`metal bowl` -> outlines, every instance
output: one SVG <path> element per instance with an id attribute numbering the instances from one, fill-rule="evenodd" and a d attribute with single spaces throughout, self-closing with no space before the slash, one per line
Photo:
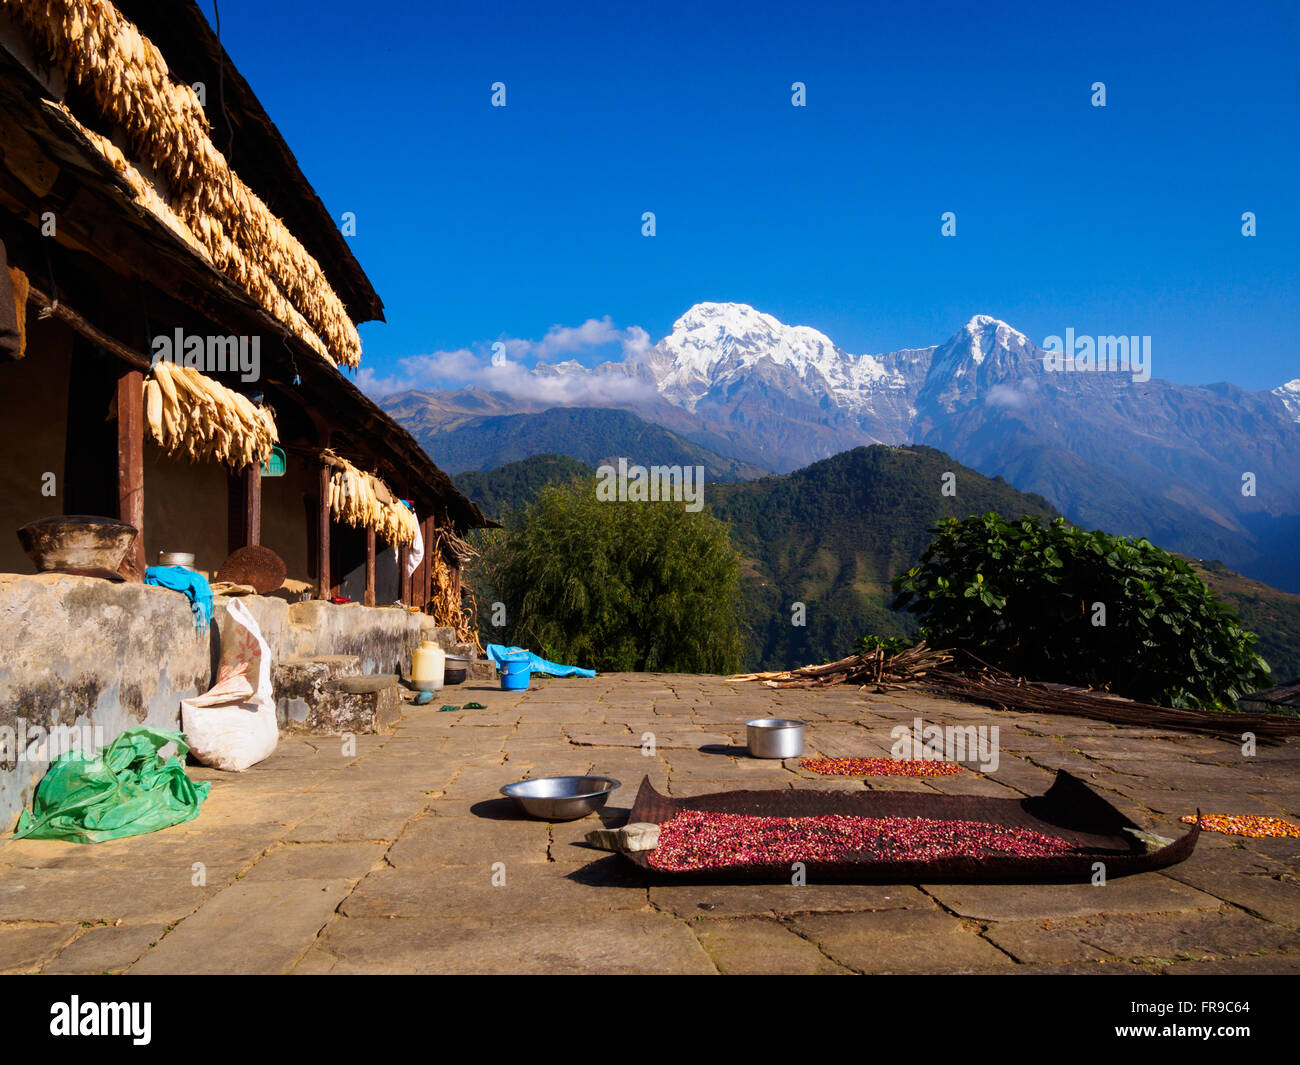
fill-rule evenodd
<path id="1" fill-rule="evenodd" d="M 803 754 L 804 746 L 804 722 L 786 719 L 757 719 L 746 722 L 748 751 L 751 757 L 775 759 L 796 758 Z"/>
<path id="2" fill-rule="evenodd" d="M 448 685 L 457 685 L 462 683 L 466 680 L 470 663 L 468 657 L 448 654 L 445 659 L 444 674 L 444 682 Z"/>
<path id="3" fill-rule="evenodd" d="M 159 551 L 158 565 L 162 567 L 179 567 L 193 569 L 195 561 L 195 554 L 186 552 L 163 552 Z"/>
<path id="4" fill-rule="evenodd" d="M 612 791 L 621 786 L 621 782 L 611 778 L 596 776 L 561 776 L 524 780 L 501 787 L 501 793 L 512 798 L 530 816 L 549 821 L 565 821 L 577 819 L 593 813 L 604 805 Z"/>

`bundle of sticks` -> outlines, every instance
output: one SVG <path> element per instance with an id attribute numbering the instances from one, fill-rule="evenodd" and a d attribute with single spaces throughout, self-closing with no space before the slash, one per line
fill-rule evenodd
<path id="1" fill-rule="evenodd" d="M 889 655 L 881 648 L 853 655 L 832 663 L 805 666 L 791 671 L 773 671 L 734 675 L 726 679 L 733 681 L 759 681 L 770 688 L 818 688 L 842 683 L 871 684 L 882 690 L 903 687 L 904 682 L 912 682 L 951 662 L 952 655 L 944 651 L 930 649 L 923 640 L 913 647 L 894 655 Z"/>
<path id="2" fill-rule="evenodd" d="M 1080 716 L 1116 724 L 1172 729 L 1241 742 L 1244 733 L 1253 733 L 1259 743 L 1279 744 L 1290 736 L 1300 736 L 1300 719 L 1257 713 L 1220 713 L 1162 707 L 1085 689 L 1067 689 L 1030 682 L 984 664 L 977 670 L 938 672 L 926 678 L 922 686 L 936 694 L 1008 710 Z"/>
<path id="3" fill-rule="evenodd" d="M 732 681 L 759 681 L 770 688 L 819 688 L 845 683 L 872 686 L 878 692 L 903 689 L 909 684 L 955 700 L 978 703 L 1009 711 L 1077 716 L 1115 724 L 1183 731 L 1241 743 L 1243 733 L 1252 733 L 1260 744 L 1281 744 L 1287 737 L 1300 736 L 1300 719 L 1269 714 L 1221 713 L 1163 707 L 1121 698 L 1105 692 L 1036 683 L 1012 675 L 966 654 L 972 665 L 954 669 L 954 653 L 931 649 L 923 642 L 892 657 L 879 648 L 830 663 L 791 670 L 741 674 L 726 678 Z"/>
<path id="4" fill-rule="evenodd" d="M 451 569 L 446 560 L 447 552 L 459 558 L 456 549 L 458 544 L 470 549 L 451 529 L 439 529 L 433 538 L 435 542 L 425 547 L 429 553 L 431 572 L 431 600 L 428 606 L 429 612 L 438 625 L 453 627 L 459 642 L 474 644 L 481 656 L 483 649 L 477 634 L 476 607 L 471 596 L 471 611 L 465 610 L 463 590 L 453 578 Z"/>
<path id="5" fill-rule="evenodd" d="M 267 310 L 327 361 L 355 368 L 360 361 L 360 340 L 356 329 L 318 262 L 232 169 L 209 137 L 209 122 L 194 87 L 171 75 L 160 51 L 107 0 L 0 0 L 0 10 L 28 33 L 40 59 L 55 67 L 95 103 L 98 121 L 121 129 L 133 161 L 74 119 L 88 141 L 128 181 L 136 200 L 178 232 L 184 227 L 216 267 L 247 290 Z"/>

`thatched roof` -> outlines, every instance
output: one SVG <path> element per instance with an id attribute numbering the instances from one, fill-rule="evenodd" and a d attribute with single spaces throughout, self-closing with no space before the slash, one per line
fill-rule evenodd
<path id="1" fill-rule="evenodd" d="M 355 323 L 384 319 L 382 302 L 339 229 L 338 220 L 332 217 L 305 176 L 288 144 L 222 46 L 199 5 L 192 0 L 117 0 L 117 6 L 162 52 L 177 77 L 190 84 L 201 80 L 215 95 L 221 72 L 226 111 L 234 133 L 231 143 L 228 130 L 219 118 L 214 119 L 212 135 L 223 152 L 230 146 L 230 164 L 284 222 L 320 264 Z"/>
<path id="2" fill-rule="evenodd" d="M 485 518 L 407 432 L 238 282 L 187 241 L 168 217 L 138 192 L 138 181 L 105 153 L 103 135 L 87 128 L 53 95 L 48 78 L 31 58 L 0 33 L 0 130 L 4 144 L 0 200 L 22 224 L 4 229 L 12 260 L 27 261 L 37 299 L 41 289 L 84 327 L 93 322 L 95 342 L 142 369 L 148 368 L 148 336 L 141 310 L 159 320 L 219 323 L 221 332 L 263 336 L 263 382 L 275 402 L 296 407 L 318 425 L 335 427 L 353 446 L 349 455 L 416 502 L 421 515 L 432 514 L 463 529 L 485 526 Z M 276 208 L 301 221 L 295 234 L 310 250 L 342 252 L 321 255 L 321 269 L 346 292 L 350 305 L 379 309 L 378 299 L 313 192 L 310 201 L 294 209 L 285 196 Z M 241 112 L 245 130 L 258 129 L 267 146 L 278 140 L 283 150 L 247 168 L 253 180 L 269 188 L 310 188 L 265 113 L 250 104 Z M 58 234 L 54 241 L 37 235 L 43 211 L 58 215 Z M 138 292 L 128 302 L 104 307 L 103 294 L 124 287 Z M 187 2 L 157 6 L 170 16 L 183 7 L 193 17 L 198 8 Z"/>

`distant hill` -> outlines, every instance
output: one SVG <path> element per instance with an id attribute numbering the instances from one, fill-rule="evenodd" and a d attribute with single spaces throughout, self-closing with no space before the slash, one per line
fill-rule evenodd
<path id="1" fill-rule="evenodd" d="M 1193 567 L 1215 593 L 1237 610 L 1245 628 L 1259 636 L 1256 648 L 1272 668 L 1272 683 L 1276 686 L 1300 679 L 1300 595 L 1282 591 L 1234 572 L 1219 562 L 1193 562 Z"/>
<path id="2" fill-rule="evenodd" d="M 1225 384 L 1180 384 L 1152 375 L 1149 338 L 1079 337 L 1090 344 L 1078 359 L 1051 351 L 1003 320 L 977 313 L 941 343 L 877 354 L 851 354 L 810 324 L 788 324 L 745 303 L 700 302 L 685 312 L 655 346 L 597 365 L 538 363 L 515 395 L 466 389 L 438 395 L 414 392 L 392 395 L 383 404 L 443 461 L 437 438 L 425 438 L 422 429 L 446 433 L 491 415 L 530 413 L 565 403 L 622 408 L 712 452 L 783 473 L 863 444 L 921 444 L 940 449 L 965 465 L 1041 495 L 1074 523 L 1120 535 L 1145 537 L 1163 548 L 1197 558 L 1217 559 L 1254 578 L 1300 594 L 1300 377 L 1266 392 Z M 588 462 L 598 459 L 551 438 L 529 451 L 500 454 L 477 436 L 473 461 L 456 468 L 486 468 L 539 451 L 557 451 Z M 1178 362 L 1177 351 L 1162 346 L 1155 369 Z M 625 449 L 610 439 L 605 455 Z"/>
<path id="3" fill-rule="evenodd" d="M 1021 493 L 999 478 L 987 479 L 933 448 L 872 446 L 854 449 L 794 472 L 739 484 L 712 484 L 704 490 L 711 511 L 731 524 L 733 541 L 744 556 L 743 611 L 753 647 L 746 668 L 784 668 L 843 656 L 863 634 L 902 635 L 913 632 L 912 617 L 890 610 L 892 578 L 915 562 L 930 540 L 932 527 L 939 519 L 995 511 L 1008 517 L 1056 515 L 1043 497 Z M 1246 628 L 1259 635 L 1258 647 L 1280 684 L 1300 677 L 1300 597 L 1236 574 L 1221 563 L 1189 560 L 1212 589 L 1238 611 Z M 546 484 L 593 476 L 595 468 L 562 455 L 545 453 L 489 471 L 458 474 L 456 485 L 493 517 L 530 502 Z M 946 471 L 956 474 L 956 496 L 941 495 L 941 480 Z M 804 602 L 806 626 L 791 625 L 794 602 Z"/>
<path id="4" fill-rule="evenodd" d="M 764 475 L 770 471 L 747 462 L 723 456 L 676 433 L 623 410 L 565 407 L 530 413 L 463 418 L 436 428 L 405 416 L 403 420 L 437 464 L 452 474 L 489 470 L 541 454 L 564 455 L 595 467 L 625 456 L 631 463 L 703 466 L 707 481 L 737 481 Z"/>
<path id="5" fill-rule="evenodd" d="M 552 483 L 566 483 L 576 478 L 594 476 L 594 467 L 560 454 L 540 454 L 487 471 L 470 471 L 458 474 L 454 478 L 456 486 L 488 516 L 498 520 L 508 508 L 521 508 L 533 500 L 545 485 Z"/>
<path id="6" fill-rule="evenodd" d="M 752 665 L 758 668 L 784 668 L 836 658 L 851 652 L 855 640 L 864 634 L 905 635 L 915 629 L 911 617 L 890 610 L 892 578 L 915 563 L 931 539 L 931 528 L 941 519 L 995 511 L 1011 519 L 1028 515 L 1057 516 L 1044 498 L 1022 493 L 999 479 L 989 479 L 932 448 L 877 446 L 852 449 L 787 475 L 765 478 L 744 484 L 711 486 L 705 497 L 712 512 L 732 524 L 733 541 L 746 557 L 743 591 L 746 617 L 752 631 Z M 955 474 L 955 496 L 943 495 L 941 488 L 946 473 Z M 805 604 L 805 625 L 792 624 L 793 603 Z"/>

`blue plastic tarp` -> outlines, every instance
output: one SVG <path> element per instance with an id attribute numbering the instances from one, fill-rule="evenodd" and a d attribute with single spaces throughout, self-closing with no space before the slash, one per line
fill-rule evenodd
<path id="1" fill-rule="evenodd" d="M 591 678 L 596 676 L 596 671 L 575 666 L 557 664 L 544 659 L 539 656 L 519 647 L 508 647 L 497 644 L 488 644 L 486 648 L 487 657 L 499 668 L 503 658 L 515 658 L 525 654 L 529 659 L 532 673 L 561 677 L 574 677 Z"/>

